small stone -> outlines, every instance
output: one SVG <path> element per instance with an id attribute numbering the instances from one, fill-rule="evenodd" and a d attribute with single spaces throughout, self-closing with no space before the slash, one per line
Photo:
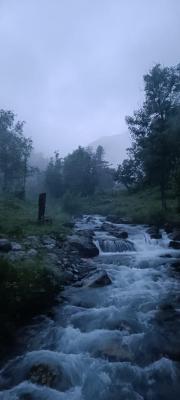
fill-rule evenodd
<path id="1" fill-rule="evenodd" d="M 27 256 L 29 257 L 33 257 L 37 256 L 37 252 L 38 254 L 37 250 L 33 249 L 31 249 L 27 252 Z"/>
<path id="2" fill-rule="evenodd" d="M 18 243 L 14 242 L 11 242 L 12 247 L 12 251 L 21 251 L 22 249 L 22 245 Z"/>

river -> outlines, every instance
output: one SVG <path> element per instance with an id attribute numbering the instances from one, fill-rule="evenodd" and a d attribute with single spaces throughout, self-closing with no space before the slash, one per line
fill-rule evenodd
<path id="1" fill-rule="evenodd" d="M 180 253 L 176 250 L 168 248 L 169 240 L 167 236 L 162 230 L 162 239 L 151 239 L 145 226 L 131 225 L 114 225 L 114 229 L 127 232 L 129 241 L 118 239 L 102 228 L 105 219 L 97 216 L 91 217 L 86 216 L 76 223 L 76 229 L 89 229 L 95 232 L 95 242 L 101 252 L 98 257 L 86 261 L 88 265 L 92 267 L 91 279 L 103 271 L 110 279 L 112 283 L 97 287 L 88 284 L 88 278 L 83 286 L 77 285 L 66 287 L 64 294 L 65 301 L 63 305 L 58 305 L 52 317 L 41 317 L 25 330 L 22 339 L 22 349 L 3 368 L 0 372 L 0 400 L 153 400 L 178 400 L 180 393 L 180 301 L 179 283 L 180 271 L 176 266 Z M 39 382 L 37 375 L 41 376 Z"/>

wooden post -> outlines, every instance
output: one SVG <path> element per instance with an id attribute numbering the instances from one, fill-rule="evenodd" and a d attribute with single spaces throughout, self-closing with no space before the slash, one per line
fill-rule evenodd
<path id="1" fill-rule="evenodd" d="M 38 210 L 38 222 L 44 222 L 45 215 L 46 203 L 46 193 L 40 193 L 39 197 Z"/>

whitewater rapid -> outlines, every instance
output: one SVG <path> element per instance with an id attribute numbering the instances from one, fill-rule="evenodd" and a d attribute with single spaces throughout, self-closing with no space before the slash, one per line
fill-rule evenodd
<path id="1" fill-rule="evenodd" d="M 116 230 L 126 231 L 128 235 L 128 241 L 117 238 L 102 229 L 105 219 L 97 216 L 91 217 L 86 216 L 76 223 L 76 229 L 90 229 L 95 233 L 94 240 L 100 251 L 99 256 L 86 262 L 99 271 L 105 271 L 111 279 L 112 283 L 103 287 L 73 286 L 66 288 L 64 293 L 65 303 L 56 307 L 53 317 L 43 317 L 36 319 L 32 325 L 25 330 L 22 336 L 22 350 L 15 357 L 6 364 L 0 372 L 0 400 L 105 400 L 178 400 L 180 393 L 180 303 L 179 281 L 180 273 L 173 266 L 180 257 L 180 252 L 169 248 L 169 239 L 163 230 L 161 239 L 151 239 L 147 232 L 147 226 L 124 225 L 112 224 Z M 55 382 L 52 387 L 31 383 L 28 379 L 28 371 L 37 363 L 46 365 L 56 373 Z"/>

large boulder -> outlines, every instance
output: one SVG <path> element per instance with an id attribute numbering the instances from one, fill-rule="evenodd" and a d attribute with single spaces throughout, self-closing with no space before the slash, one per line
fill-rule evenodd
<path id="1" fill-rule="evenodd" d="M 173 241 L 180 241 L 180 230 L 179 229 L 175 229 L 172 234 L 171 237 Z"/>
<path id="2" fill-rule="evenodd" d="M 83 236 L 82 234 L 75 234 L 69 237 L 69 242 L 72 247 L 78 250 L 80 255 L 85 258 L 88 258 L 98 256 L 99 252 L 98 248 L 96 246 L 93 241 L 93 237 L 91 235 L 87 235 L 87 234 Z"/>
<path id="3" fill-rule="evenodd" d="M 152 239 L 161 239 L 162 237 L 161 232 L 160 234 L 159 228 L 155 226 L 150 226 L 152 227 L 148 228 L 147 232 L 150 236 Z"/>
<path id="4" fill-rule="evenodd" d="M 120 217 L 116 215 L 110 215 L 107 217 L 107 221 L 111 222 L 115 224 L 125 224 L 130 222 L 126 219 L 121 217 Z"/>
<path id="5" fill-rule="evenodd" d="M 45 385 L 51 387 L 55 386 L 55 383 L 57 379 L 58 373 L 55 368 L 50 367 L 48 364 L 38 363 L 34 365 L 33 365 L 27 375 L 27 379 L 31 381 L 32 383 L 40 385 Z"/>
<path id="6" fill-rule="evenodd" d="M 117 227 L 112 224 L 108 222 L 104 222 L 101 229 L 104 231 L 106 231 L 112 235 L 113 236 L 120 239 L 127 239 L 128 237 L 128 233 L 126 231 L 122 230 L 118 227 Z"/>
<path id="7" fill-rule="evenodd" d="M 84 286 L 87 286 L 93 288 L 99 287 L 103 287 L 111 284 L 112 282 L 109 276 L 106 271 L 102 271 L 88 278 L 84 281 Z"/>
<path id="8" fill-rule="evenodd" d="M 0 252 L 8 252 L 12 250 L 12 246 L 8 239 L 0 239 Z"/>

